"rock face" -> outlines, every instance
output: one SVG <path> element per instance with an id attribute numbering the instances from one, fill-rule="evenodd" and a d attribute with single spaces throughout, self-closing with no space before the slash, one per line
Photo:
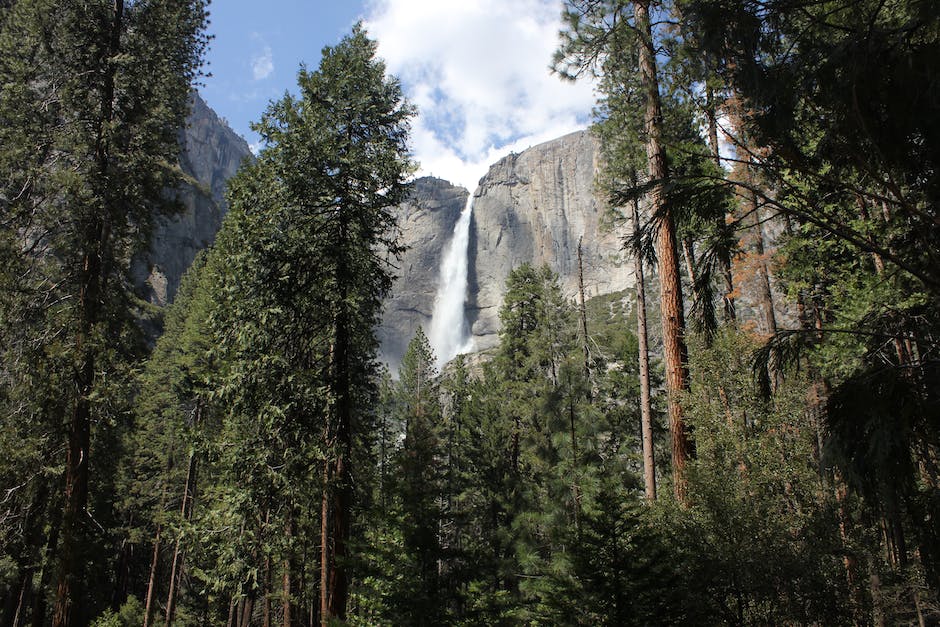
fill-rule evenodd
<path id="1" fill-rule="evenodd" d="M 477 349 L 484 350 L 498 343 L 499 312 L 509 271 L 522 263 L 546 264 L 559 275 L 565 295 L 576 298 L 578 288 L 578 243 L 582 243 L 584 280 L 587 296 L 611 293 L 633 285 L 626 257 L 620 252 L 622 235 L 606 222 L 603 205 L 594 193 L 598 149 L 596 140 L 584 130 L 508 156 L 493 165 L 474 193 L 473 216 L 470 227 L 468 292 L 465 309 Z M 197 94 L 183 137 L 182 167 L 198 183 L 187 186 L 179 193 L 186 208 L 183 213 L 158 219 L 149 252 L 138 257 L 133 266 L 134 279 L 141 292 L 154 305 L 172 303 L 181 278 L 198 252 L 212 244 L 227 209 L 224 200 L 225 184 L 251 154 L 245 141 L 228 128 Z M 410 199 L 396 209 L 406 249 L 378 331 L 382 359 L 396 369 L 418 326 L 429 327 L 438 285 L 441 259 L 468 196 L 467 190 L 436 178 L 417 179 Z"/>
<path id="2" fill-rule="evenodd" d="M 628 258 L 620 252 L 623 233 L 609 223 L 603 204 L 593 192 L 597 166 L 597 142 L 587 131 L 570 134 L 507 157 L 493 165 L 474 194 L 469 249 L 469 269 L 466 311 L 477 350 L 489 349 L 498 343 L 499 311 L 505 291 L 505 281 L 510 271 L 523 263 L 547 264 L 559 277 L 565 295 L 576 298 L 579 278 L 578 245 L 581 241 L 586 297 L 618 291 L 634 285 Z M 467 190 L 436 179 L 419 179 L 413 199 L 400 208 L 404 241 L 408 248 L 379 332 L 383 358 L 394 370 L 418 326 L 429 324 L 438 285 L 441 258 L 466 199 Z"/>
<path id="3" fill-rule="evenodd" d="M 499 321 L 498 314 L 505 291 L 505 281 L 510 271 L 523 263 L 546 264 L 558 275 L 565 296 L 577 297 L 579 277 L 578 246 L 581 241 L 584 284 L 586 297 L 618 291 L 633 286 L 632 267 L 626 255 L 621 252 L 622 229 L 613 225 L 594 189 L 598 165 L 598 142 L 588 131 L 580 131 L 531 148 L 519 154 L 511 154 L 493 165 L 482 180 L 474 199 L 470 246 L 470 269 L 467 313 L 478 350 L 490 348 L 498 342 Z"/>
<path id="4" fill-rule="evenodd" d="M 181 155 L 181 164 L 185 173 L 197 181 L 197 185 L 185 185 L 178 195 L 185 207 L 184 212 L 171 216 L 161 216 L 155 225 L 149 252 L 136 258 L 132 268 L 133 278 L 139 289 L 151 303 L 162 306 L 172 302 L 182 276 L 191 264 L 197 252 L 212 244 L 227 209 L 224 198 L 227 180 L 233 176 L 244 159 L 250 158 L 251 153 L 245 140 L 229 129 L 197 94 L 194 99 L 186 127 L 182 133 L 183 151 Z"/>
<path id="5" fill-rule="evenodd" d="M 383 319 L 378 331 L 382 358 L 391 368 L 396 369 L 418 327 L 428 328 L 433 309 L 439 276 L 439 271 L 443 250 L 452 237 L 454 228 L 467 199 L 467 190 L 436 178 L 425 177 L 416 180 L 411 198 L 397 209 L 404 245 L 408 247 L 400 262 L 391 296 L 385 303 Z"/>

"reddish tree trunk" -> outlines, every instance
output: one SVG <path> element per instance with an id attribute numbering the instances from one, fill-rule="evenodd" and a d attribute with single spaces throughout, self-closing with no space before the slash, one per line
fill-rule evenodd
<path id="1" fill-rule="evenodd" d="M 170 627 L 173 623 L 177 597 L 177 593 L 183 564 L 182 533 L 177 537 L 174 547 L 174 551 L 172 560 L 166 611 L 166 627 Z M 180 511 L 182 522 L 188 521 L 191 517 L 193 506 L 196 476 L 196 459 L 194 454 L 190 453 L 182 502 Z M 199 406 L 197 403 L 196 414 L 198 423 Z"/>
<path id="2" fill-rule="evenodd" d="M 649 194 L 653 212 L 661 218 L 658 231 L 657 250 L 661 288 L 661 309 L 669 422 L 672 445 L 672 461 L 675 497 L 681 502 L 686 501 L 686 463 L 694 454 L 694 445 L 683 417 L 679 395 L 688 388 L 687 351 L 684 339 L 685 326 L 675 223 L 669 207 L 664 204 L 661 184 L 657 184 Z M 662 130 L 662 115 L 655 56 L 649 13 L 649 0 L 635 2 L 635 15 L 639 38 L 639 64 L 647 98 L 645 117 L 649 174 L 653 181 L 663 181 L 667 175 L 666 154 L 661 142 Z"/>
<path id="3" fill-rule="evenodd" d="M 344 562 L 347 556 L 347 544 L 350 526 L 350 510 L 352 499 L 349 462 L 351 450 L 351 436 L 352 408 L 349 351 L 350 336 L 346 318 L 342 313 L 336 316 L 335 329 L 335 340 L 332 351 L 333 363 L 333 392 L 332 433 L 328 435 L 328 444 L 332 444 L 333 458 L 326 461 L 326 470 L 321 528 L 321 624 L 327 625 L 331 619 L 345 620 L 348 597 L 348 577 Z M 345 306 L 345 294 L 341 300 Z"/>
<path id="4" fill-rule="evenodd" d="M 155 593 L 156 581 L 156 575 L 158 566 L 161 542 L 161 538 L 162 526 L 158 525 L 154 540 L 152 558 L 145 603 L 145 613 L 143 627 L 149 627 L 152 619 L 153 611 L 153 601 Z"/>

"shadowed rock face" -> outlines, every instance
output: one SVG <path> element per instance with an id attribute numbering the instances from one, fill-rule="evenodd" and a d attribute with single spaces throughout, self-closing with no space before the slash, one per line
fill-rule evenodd
<path id="1" fill-rule="evenodd" d="M 170 216 L 161 216 L 156 221 L 148 253 L 135 259 L 132 269 L 133 279 L 139 290 L 150 303 L 163 306 L 173 301 L 182 276 L 189 267 L 198 252 L 212 244 L 227 210 L 224 197 L 227 182 L 235 173 L 242 162 L 251 155 L 248 144 L 218 118 L 197 93 L 194 98 L 186 128 L 182 132 L 183 151 L 181 155 L 181 164 L 185 173 L 197 181 L 196 185 L 185 185 L 178 196 L 185 208 L 183 212 Z"/>

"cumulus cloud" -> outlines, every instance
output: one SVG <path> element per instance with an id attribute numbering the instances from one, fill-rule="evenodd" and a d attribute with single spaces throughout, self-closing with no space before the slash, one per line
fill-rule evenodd
<path id="1" fill-rule="evenodd" d="M 252 57 L 251 64 L 253 79 L 257 81 L 265 79 L 274 72 L 274 66 L 272 49 L 268 45 L 264 45 L 261 51 Z"/>
<path id="2" fill-rule="evenodd" d="M 473 189 L 488 165 L 501 156 L 587 126 L 595 97 L 590 82 L 565 83 L 548 70 L 560 26 L 560 4 L 553 0 L 373 0 L 365 24 L 371 36 L 379 41 L 379 54 L 386 62 L 390 72 L 400 77 L 411 101 L 419 107 L 419 115 L 413 126 L 412 143 L 423 174 L 432 174 Z"/>

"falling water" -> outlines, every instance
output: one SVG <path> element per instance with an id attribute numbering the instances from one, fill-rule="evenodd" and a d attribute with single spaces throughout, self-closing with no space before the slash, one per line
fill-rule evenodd
<path id="1" fill-rule="evenodd" d="M 445 249 L 442 258 L 437 292 L 429 332 L 429 341 L 437 359 L 438 369 L 458 354 L 472 351 L 473 341 L 468 329 L 464 308 L 467 290 L 469 228 L 472 209 L 472 194 L 469 194 L 466 204 L 454 228 L 452 239 Z"/>

